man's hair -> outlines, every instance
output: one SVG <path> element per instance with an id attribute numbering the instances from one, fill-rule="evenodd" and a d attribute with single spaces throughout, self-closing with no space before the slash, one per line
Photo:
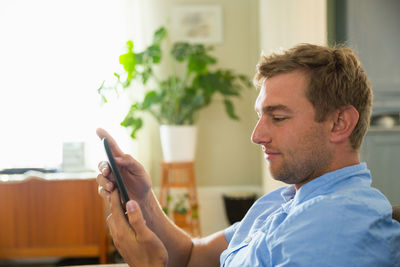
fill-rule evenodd
<path id="1" fill-rule="evenodd" d="M 290 72 L 296 70 L 301 70 L 305 72 L 309 81 L 309 85 L 306 91 L 306 96 L 315 109 L 316 113 L 315 121 L 322 122 L 327 118 L 327 115 L 341 107 L 351 105 L 355 107 L 359 114 L 359 119 L 357 124 L 350 137 L 350 141 L 353 149 L 358 150 L 361 146 L 363 138 L 369 126 L 372 106 L 372 89 L 364 70 L 351 49 L 343 46 L 339 46 L 332 48 L 309 44 L 300 44 L 279 54 L 275 53 L 268 56 L 261 56 L 261 59 L 257 66 L 257 72 L 254 78 L 254 83 L 257 87 L 261 87 L 264 80 L 272 77 L 278 74 Z"/>

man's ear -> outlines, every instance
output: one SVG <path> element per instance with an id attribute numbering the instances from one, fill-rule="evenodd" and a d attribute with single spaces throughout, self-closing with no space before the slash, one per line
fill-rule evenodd
<path id="1" fill-rule="evenodd" d="M 339 143 L 344 141 L 350 136 L 354 129 L 358 121 L 359 117 L 359 113 L 353 106 L 349 105 L 341 107 L 334 112 L 333 119 L 333 125 L 331 130 L 331 134 L 330 141 L 335 143 Z"/>

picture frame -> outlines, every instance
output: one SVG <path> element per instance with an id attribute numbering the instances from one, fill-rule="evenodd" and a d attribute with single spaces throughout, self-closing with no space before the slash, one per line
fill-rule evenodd
<path id="1" fill-rule="evenodd" d="M 171 17 L 171 39 L 174 41 L 181 41 L 193 43 L 197 43 L 214 44 L 223 42 L 222 23 L 222 10 L 221 6 L 215 5 L 208 5 L 206 6 L 177 6 L 172 8 Z"/>

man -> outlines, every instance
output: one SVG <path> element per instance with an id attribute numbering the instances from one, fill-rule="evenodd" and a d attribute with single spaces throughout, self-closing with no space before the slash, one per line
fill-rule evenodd
<path id="1" fill-rule="evenodd" d="M 132 200 L 127 205 L 128 223 L 124 217 L 117 192 L 114 188 L 109 170 L 105 162 L 99 165 L 102 174 L 98 176 L 99 193 L 110 200 L 112 215 L 107 219 L 116 247 L 131 266 L 184 266 L 400 266 L 400 224 L 392 220 L 392 209 L 387 199 L 377 190 L 371 187 L 371 176 L 364 163 L 360 164 L 359 153 L 363 138 L 369 125 L 372 102 L 372 91 L 366 75 L 359 62 L 349 48 L 330 48 L 306 44 L 302 44 L 280 54 L 274 54 L 262 58 L 254 82 L 261 88 L 255 107 L 259 119 L 252 135 L 252 141 L 261 146 L 273 177 L 290 185 L 264 195 L 254 204 L 242 221 L 222 231 L 205 238 L 193 240 L 171 223 L 162 211 L 151 188 L 151 182 L 143 167 L 132 158 L 124 154 L 111 139 L 114 154 L 120 167 Z M 100 128 L 97 133 L 101 137 L 112 138 Z"/>

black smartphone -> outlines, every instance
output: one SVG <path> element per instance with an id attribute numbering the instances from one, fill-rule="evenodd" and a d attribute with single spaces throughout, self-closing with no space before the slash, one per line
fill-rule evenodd
<path id="1" fill-rule="evenodd" d="M 110 168 L 115 177 L 117 186 L 121 197 L 121 201 L 123 205 L 122 205 L 124 210 L 126 210 L 126 204 L 129 200 L 129 197 L 125 186 L 121 175 L 119 171 L 116 163 L 110 148 L 107 138 L 103 138 L 102 140 L 107 157 Z"/>

